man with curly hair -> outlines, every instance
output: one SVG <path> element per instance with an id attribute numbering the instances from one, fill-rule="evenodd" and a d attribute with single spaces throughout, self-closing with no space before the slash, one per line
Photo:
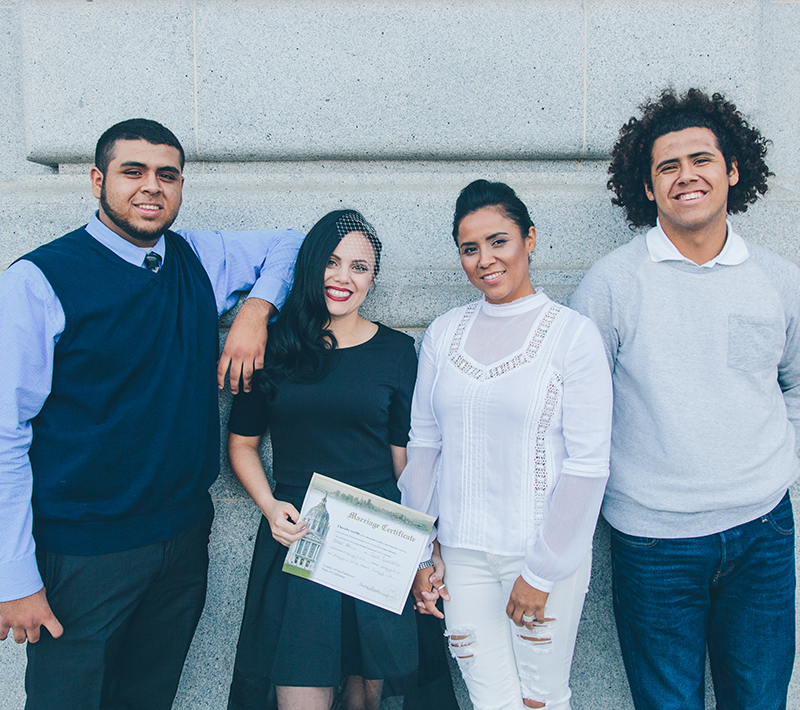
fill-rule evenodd
<path id="1" fill-rule="evenodd" d="M 624 125 L 612 154 L 609 185 L 632 227 L 653 227 L 596 263 L 575 293 L 571 305 L 594 320 L 603 335 L 615 386 L 610 476 L 602 513 L 610 524 L 615 617 L 626 669 L 636 710 L 703 710 L 706 648 L 709 654 L 717 708 L 785 709 L 795 650 L 795 568 L 792 508 L 787 489 L 797 479 L 800 414 L 800 270 L 794 263 L 741 238 L 732 229 L 726 214 L 744 212 L 767 188 L 766 141 L 724 97 L 693 89 L 680 96 L 670 89 L 642 106 L 641 115 Z"/>

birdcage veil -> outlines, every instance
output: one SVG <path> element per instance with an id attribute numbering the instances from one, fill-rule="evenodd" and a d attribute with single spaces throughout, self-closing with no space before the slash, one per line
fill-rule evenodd
<path id="1" fill-rule="evenodd" d="M 374 252 L 371 256 L 374 261 L 373 274 L 373 279 L 377 278 L 380 268 L 382 245 L 373 226 L 366 220 L 362 214 L 355 210 L 346 210 L 336 221 L 336 230 L 340 241 L 349 234 L 354 232 L 363 235 L 370 243 Z M 354 248 L 360 252 L 364 252 L 360 245 Z M 342 244 L 336 250 L 341 252 Z M 355 254 L 349 254 L 349 256 L 355 256 Z"/>

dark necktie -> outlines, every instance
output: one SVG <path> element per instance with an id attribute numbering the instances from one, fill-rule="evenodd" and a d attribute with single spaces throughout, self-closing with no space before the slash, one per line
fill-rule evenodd
<path id="1" fill-rule="evenodd" d="M 145 255 L 144 260 L 144 264 L 147 269 L 154 273 L 159 273 L 161 266 L 161 258 L 156 252 L 150 252 Z"/>

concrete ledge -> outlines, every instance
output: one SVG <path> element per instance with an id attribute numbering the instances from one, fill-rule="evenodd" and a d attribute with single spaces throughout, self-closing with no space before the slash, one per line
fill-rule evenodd
<path id="1" fill-rule="evenodd" d="M 799 12 L 795 5 L 764 0 L 706 3 L 687 32 L 684 3 L 647 0 L 496 0 L 481 4 L 412 0 L 363 4 L 348 0 L 292 2 L 145 0 L 133 5 L 105 0 L 19 0 L 19 33 L 13 33 L 9 51 L 20 63 L 5 79 L 20 82 L 25 108 L 22 122 L 28 159 L 48 165 L 89 160 L 96 137 L 116 120 L 143 115 L 163 122 L 175 131 L 193 159 L 222 161 L 346 159 L 516 159 L 601 157 L 607 155 L 620 127 L 644 98 L 665 85 L 722 90 L 775 140 L 781 156 L 774 168 L 784 177 L 798 177 L 797 118 L 785 96 L 796 97 L 800 89 Z M 109 48 L 124 61 L 99 60 Z M 109 87 L 120 87 L 109 102 Z"/>
<path id="2" fill-rule="evenodd" d="M 104 130 L 114 123 L 128 118 L 145 117 L 159 121 L 170 127 L 189 149 L 193 146 L 193 121 L 194 89 L 191 4 L 177 0 L 142 0 L 133 4 L 102 0 L 22 0 L 19 4 L 19 40 L 21 44 L 21 64 L 19 68 L 25 109 L 22 117 L 28 159 L 49 165 L 80 160 L 93 160 L 95 143 Z"/>

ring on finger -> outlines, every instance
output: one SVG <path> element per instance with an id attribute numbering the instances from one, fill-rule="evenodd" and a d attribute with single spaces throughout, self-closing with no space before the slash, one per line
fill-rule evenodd
<path id="1" fill-rule="evenodd" d="M 440 591 L 445 588 L 446 588 L 447 585 L 444 583 L 442 583 L 439 587 L 435 588 L 438 590 L 436 591 Z"/>
<path id="2" fill-rule="evenodd" d="M 525 623 L 530 623 L 534 621 L 536 617 L 535 613 L 530 615 L 523 613 L 522 617 L 522 621 Z"/>

